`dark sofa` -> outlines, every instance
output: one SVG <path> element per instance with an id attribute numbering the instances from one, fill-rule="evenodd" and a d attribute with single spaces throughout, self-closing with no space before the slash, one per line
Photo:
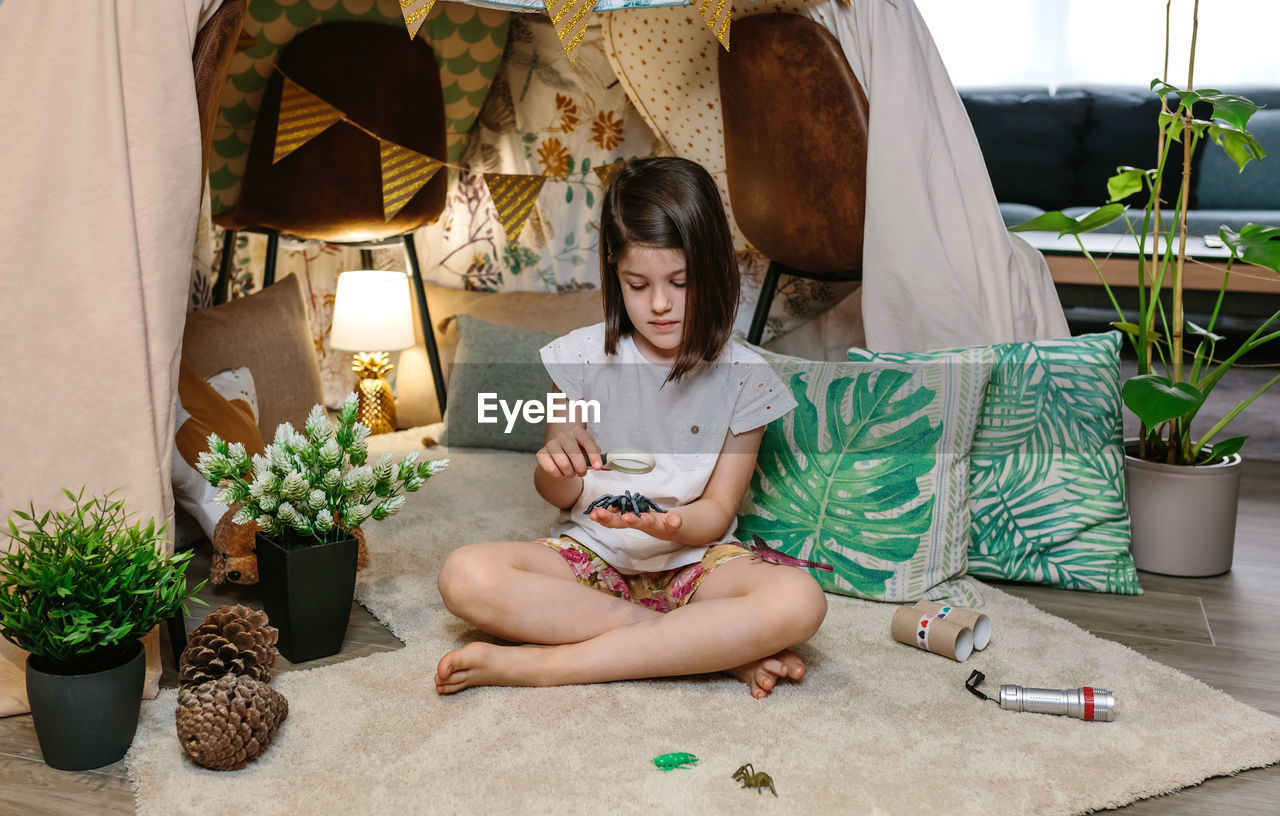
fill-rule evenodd
<path id="1" fill-rule="evenodd" d="M 1058 87 L 1052 94 L 1047 87 L 973 88 L 959 90 L 981 147 L 1006 225 L 1013 226 L 1047 210 L 1062 210 L 1074 216 L 1106 203 L 1106 182 L 1118 166 L 1155 167 L 1159 99 L 1144 87 L 1087 85 Z M 1252 118 L 1249 129 L 1270 155 L 1259 163 L 1251 162 L 1242 173 L 1217 145 L 1204 141 L 1193 156 L 1188 224 L 1192 235 L 1216 235 L 1221 224 L 1236 229 L 1249 222 L 1280 226 L 1280 87 L 1225 88 L 1265 107 Z M 1182 146 L 1175 142 L 1163 176 L 1162 193 L 1168 203 L 1176 199 L 1182 164 Z M 1140 212 L 1146 195 L 1135 195 L 1125 201 Z M 1109 226 L 1106 231 L 1125 231 L 1122 219 Z"/>

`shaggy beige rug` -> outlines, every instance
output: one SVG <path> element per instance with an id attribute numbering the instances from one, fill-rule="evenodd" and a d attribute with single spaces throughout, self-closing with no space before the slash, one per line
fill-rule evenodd
<path id="1" fill-rule="evenodd" d="M 888 636 L 893 607 L 833 596 L 825 626 L 811 642 L 797 649 L 810 666 L 807 678 L 756 701 L 739 682 L 718 675 L 547 689 L 480 688 L 438 698 L 431 684 L 441 654 L 478 635 L 443 609 L 435 585 L 436 569 L 452 546 L 480 539 L 531 538 L 545 530 L 552 514 L 531 489 L 531 456 L 467 451 L 409 500 L 402 514 L 371 528 L 372 565 L 361 576 L 357 596 L 407 644 L 405 649 L 277 677 L 273 685 L 290 700 L 290 714 L 264 757 L 235 773 L 203 770 L 186 759 L 176 740 L 173 690 L 146 704 L 128 764 L 141 816 L 181 813 L 722 813 L 1001 814 L 1080 813 L 1174 790 L 1216 776 L 1280 761 L 1280 720 L 1235 701 L 1200 682 L 992 588 L 981 586 L 994 631 L 990 646 L 961 664 L 895 643 Z M 1006 682 L 1045 687 L 1101 686 L 1113 689 L 1118 701 L 1114 723 L 1087 723 L 1070 718 L 1007 712 L 967 694 L 962 683 L 974 667 L 986 673 L 989 686 Z M 773 776 L 779 798 L 740 789 L 730 774 L 746 761 Z M 693 769 L 660 773 L 649 760 L 669 751 L 688 751 L 702 759 Z M 421 431 L 377 439 L 377 446 L 403 452 L 417 446 Z"/>

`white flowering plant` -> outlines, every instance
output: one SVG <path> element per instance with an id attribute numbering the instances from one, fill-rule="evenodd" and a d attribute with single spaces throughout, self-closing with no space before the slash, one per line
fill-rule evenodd
<path id="1" fill-rule="evenodd" d="M 209 449 L 200 454 L 196 466 L 209 483 L 222 489 L 217 498 L 220 503 L 240 506 L 232 520 L 241 525 L 256 521 L 262 533 L 289 550 L 343 540 L 368 520 L 382 520 L 396 514 L 404 504 L 405 494 L 417 491 L 422 483 L 448 466 L 447 458 L 419 462 L 417 452 L 410 452 L 397 466 L 390 453 L 384 453 L 374 465 L 367 465 L 369 428 L 356 422 L 357 400 L 355 393 L 349 394 L 338 416 L 336 430 L 321 404 L 312 408 L 301 434 L 288 423 L 281 424 L 264 454 L 250 457 L 241 443 L 229 444 L 213 433 L 208 438 Z"/>

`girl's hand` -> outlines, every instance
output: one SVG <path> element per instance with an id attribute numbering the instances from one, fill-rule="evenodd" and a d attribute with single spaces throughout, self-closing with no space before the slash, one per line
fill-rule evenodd
<path id="1" fill-rule="evenodd" d="M 649 512 L 638 515 L 631 512 L 624 513 L 612 508 L 595 508 L 590 514 L 590 518 L 603 526 L 615 529 L 637 529 L 655 538 L 671 541 L 681 527 L 683 520 L 677 511 L 671 510 L 665 513 Z"/>
<path id="2" fill-rule="evenodd" d="M 535 455 L 539 467 L 550 476 L 563 478 L 582 477 L 589 468 L 598 469 L 603 465 L 602 452 L 593 437 L 582 426 L 572 426 L 549 438 L 546 443 Z"/>

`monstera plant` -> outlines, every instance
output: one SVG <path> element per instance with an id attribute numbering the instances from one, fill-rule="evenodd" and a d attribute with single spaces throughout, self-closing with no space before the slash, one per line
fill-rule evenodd
<path id="1" fill-rule="evenodd" d="M 1137 358 L 1138 372 L 1123 385 L 1122 399 L 1141 424 L 1130 451 L 1130 499 L 1134 530 L 1134 558 L 1140 568 L 1180 575 L 1218 574 L 1230 568 L 1239 475 L 1239 453 L 1247 437 L 1224 437 L 1230 422 L 1280 380 L 1275 376 L 1202 429 L 1198 419 L 1210 395 L 1243 356 L 1280 337 L 1280 311 L 1267 318 L 1232 352 L 1219 355 L 1218 325 L 1234 264 L 1245 263 L 1280 274 L 1280 227 L 1249 224 L 1236 231 L 1221 226 L 1217 236 L 1230 252 L 1213 311 L 1203 327 L 1187 319 L 1184 296 L 1192 158 L 1199 146 L 1222 148 L 1241 171 L 1267 153 L 1246 127 L 1259 107 L 1240 95 L 1193 87 L 1199 2 L 1195 2 L 1185 88 L 1177 88 L 1167 81 L 1171 3 L 1166 4 L 1166 76 L 1151 81 L 1151 91 L 1161 99 L 1161 110 L 1151 132 L 1157 145 L 1155 169 L 1120 167 L 1107 184 L 1109 203 L 1075 219 L 1061 212 L 1048 212 L 1013 228 L 1014 232 L 1048 230 L 1076 237 L 1082 254 L 1092 263 L 1119 317 L 1114 325 L 1128 335 Z M 1128 320 L 1095 260 L 1078 237 L 1122 218 L 1138 246 L 1137 320 Z M 1163 464 L 1177 468 L 1203 468 L 1208 480 L 1178 496 L 1173 481 L 1150 486 L 1148 474 L 1160 471 L 1135 463 Z M 1180 184 L 1175 191 L 1160 188 L 1171 140 L 1183 143 Z M 1120 200 L 1145 191 L 1147 203 L 1136 220 Z M 1224 511 L 1214 517 L 1202 511 L 1207 505 Z M 1187 519 L 1178 515 L 1179 507 L 1195 511 Z M 1177 557 L 1165 559 L 1172 546 L 1180 546 Z M 1206 556 L 1215 540 L 1217 554 Z"/>

